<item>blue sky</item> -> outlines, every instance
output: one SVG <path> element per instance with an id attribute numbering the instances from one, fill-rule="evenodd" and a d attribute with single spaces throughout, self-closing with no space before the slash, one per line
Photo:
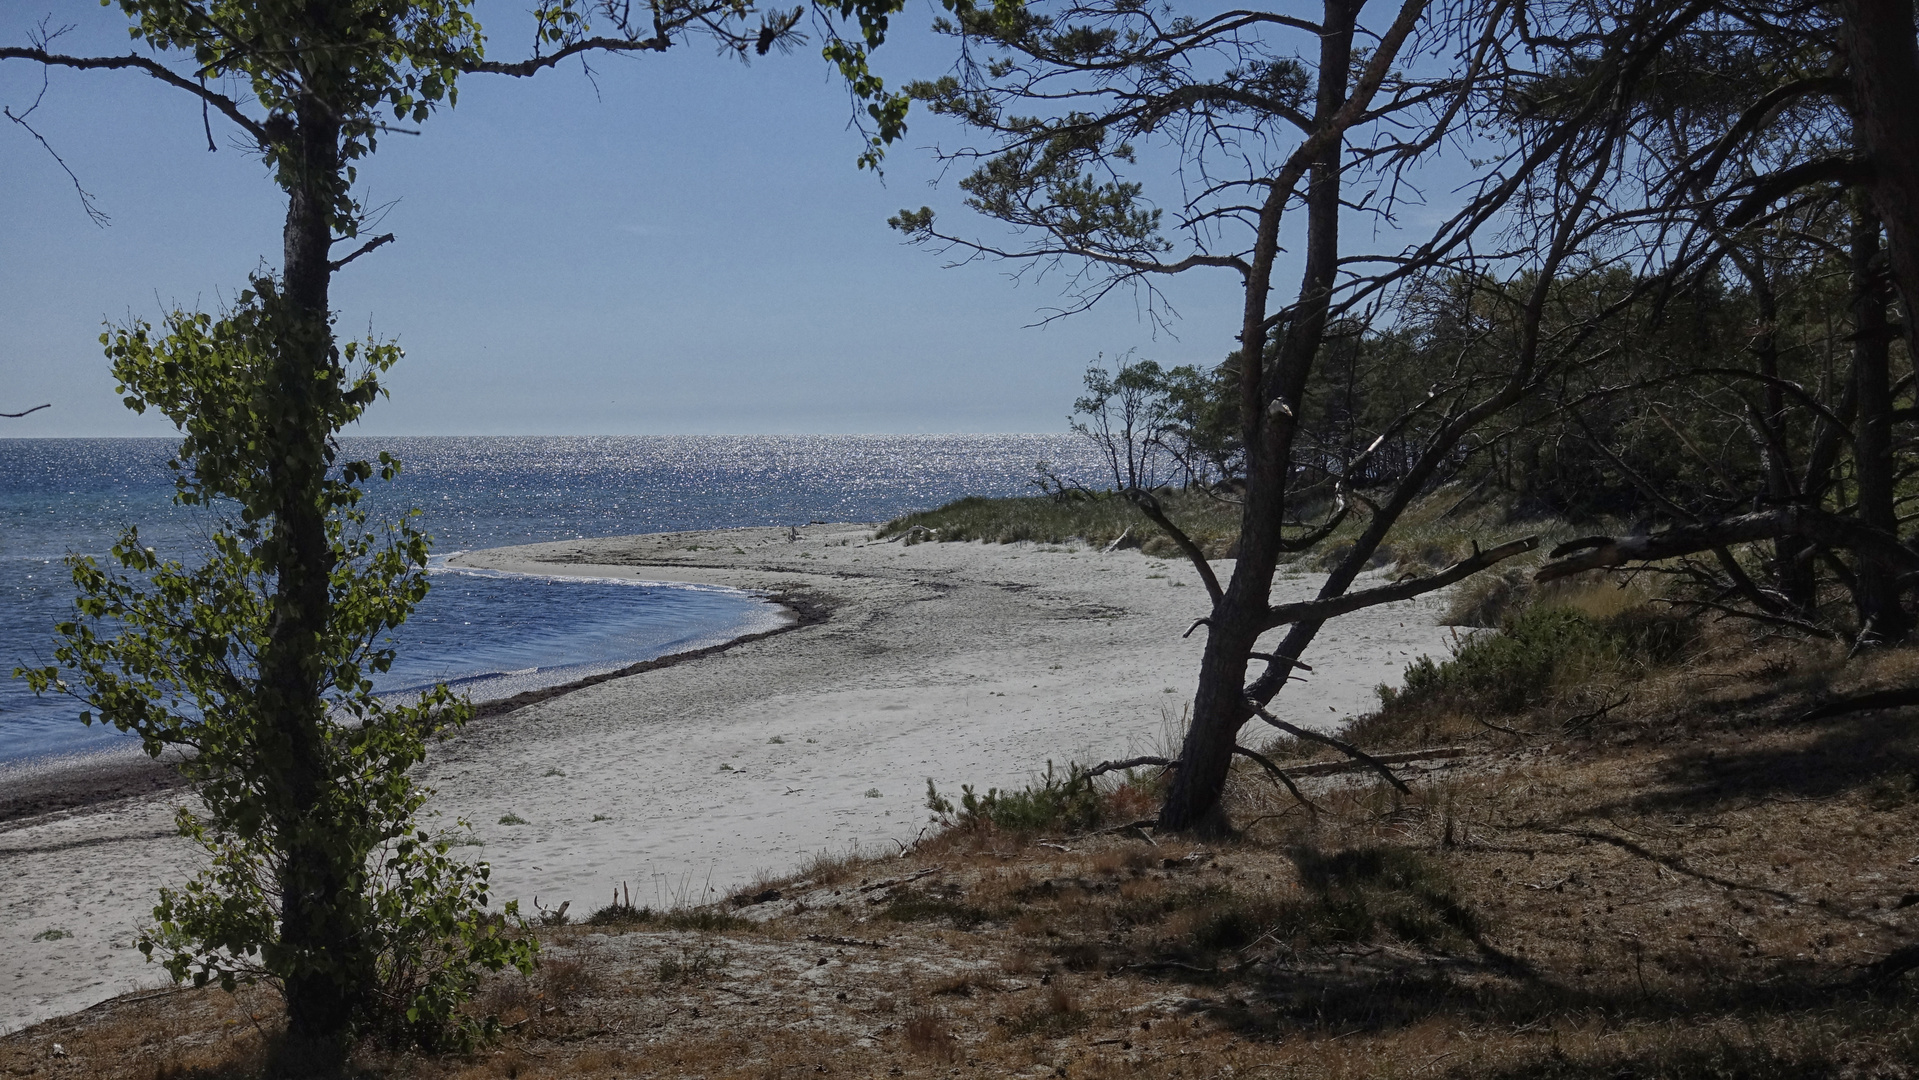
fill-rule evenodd
<path id="1" fill-rule="evenodd" d="M 1010 264 L 982 262 L 951 269 L 940 255 L 903 245 L 884 220 L 903 206 L 935 205 L 950 223 L 964 220 L 953 181 L 931 190 L 938 167 L 924 147 L 960 136 L 917 113 L 905 142 L 891 149 L 884 183 L 852 165 L 860 147 L 844 92 L 812 46 L 743 66 L 697 45 L 663 56 L 597 61 L 597 90 L 574 65 L 530 81 L 478 76 L 462 82 L 459 106 L 429 121 L 421 138 L 389 137 L 360 173 L 368 202 L 399 200 L 380 227 L 400 239 L 341 273 L 334 294 L 342 331 L 398 337 L 408 354 L 360 430 L 376 434 L 877 433 L 1061 431 L 1087 363 L 1131 349 L 1168 363 L 1215 363 L 1232 348 L 1238 302 L 1236 275 L 1212 270 L 1170 286 L 1181 319 L 1157 337 L 1129 292 L 1041 329 L 1029 326 L 1064 299 L 1056 279 L 1009 281 Z M 0 425 L 0 437 L 169 434 L 165 420 L 131 415 L 118 404 L 97 341 L 103 322 L 156 316 L 169 305 L 214 308 L 257 268 L 276 265 L 281 204 L 277 189 L 214 117 L 219 152 L 209 154 L 192 98 L 134 74 L 57 71 L 34 121 L 113 220 L 105 229 L 87 220 L 65 174 L 21 129 L 0 121 L 0 412 L 50 401 L 54 408 Z M 61 51 L 126 51 L 119 14 L 85 0 L 0 2 L 0 40 L 18 43 L 43 15 L 78 24 Z M 915 2 L 878 60 L 890 82 L 940 74 L 950 62 L 947 45 L 926 32 L 933 8 Z M 480 4 L 495 58 L 522 55 L 515 6 Z M 18 112 L 39 92 L 40 69 L 12 60 L 0 66 L 0 100 Z"/>

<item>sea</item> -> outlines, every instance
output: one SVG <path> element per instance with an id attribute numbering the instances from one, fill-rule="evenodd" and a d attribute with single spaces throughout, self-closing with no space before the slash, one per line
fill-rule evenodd
<path id="1" fill-rule="evenodd" d="M 429 595 L 393 638 L 399 659 L 375 684 L 381 693 L 403 694 L 443 682 L 479 701 L 561 684 L 652 658 L 718 643 L 781 624 L 779 609 L 753 593 L 717 587 L 479 572 L 444 565 L 457 552 L 512 544 L 666 531 L 829 522 L 878 522 L 968 495 L 1002 496 L 1032 493 L 1037 462 L 1092 481 L 1101 468 L 1088 443 L 1073 435 L 915 435 L 907 436 L 359 437 L 341 439 L 342 459 L 371 458 L 386 450 L 404 464 L 399 480 L 375 488 L 365 505 L 378 517 L 417 507 L 433 543 Z M 74 589 L 65 559 L 70 553 L 102 557 L 130 524 L 162 555 L 191 563 L 204 548 L 218 511 L 176 506 L 169 462 L 177 442 L 166 439 L 0 439 L 0 765 L 126 748 L 133 737 L 78 721 L 82 706 L 69 696 L 35 696 L 12 670 L 53 663 L 56 624 L 73 617 Z"/>

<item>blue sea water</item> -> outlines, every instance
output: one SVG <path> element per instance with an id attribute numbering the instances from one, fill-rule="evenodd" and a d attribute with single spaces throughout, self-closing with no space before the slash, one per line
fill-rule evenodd
<path id="1" fill-rule="evenodd" d="M 754 595 L 727 589 L 480 573 L 437 566 L 451 552 L 520 543 L 686 529 L 882 520 L 969 494 L 1024 494 L 1040 460 L 1092 478 L 1099 467 L 1084 444 L 1070 436 L 761 436 L 348 438 L 342 444 L 348 458 L 391 452 L 405 463 L 400 479 L 368 501 L 375 514 L 417 506 L 436 550 L 430 595 L 396 636 L 400 659 L 378 688 L 394 692 L 446 681 L 482 700 L 558 683 L 776 626 L 776 609 Z M 72 614 L 73 587 L 62 559 L 70 552 L 102 556 L 127 524 L 138 524 L 146 543 L 189 562 L 209 529 L 206 514 L 171 505 L 170 440 L 0 440 L 0 762 L 109 747 L 129 737 L 78 723 L 79 704 L 60 697 L 37 698 L 9 675 L 15 666 L 50 663 L 54 625 Z"/>

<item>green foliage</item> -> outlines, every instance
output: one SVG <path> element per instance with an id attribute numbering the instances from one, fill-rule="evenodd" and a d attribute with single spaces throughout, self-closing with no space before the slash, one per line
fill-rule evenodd
<path id="1" fill-rule="evenodd" d="M 464 68 L 481 60 L 483 47 L 479 24 L 470 12 L 470 0 L 350 0 L 318 5 L 279 0 L 117 0 L 131 20 L 130 35 L 159 49 L 189 53 L 202 80 L 236 79 L 244 83 L 264 110 L 279 117 L 311 116 L 319 102 L 339 128 L 338 155 L 345 168 L 311 160 L 291 124 L 267 124 L 261 148 L 283 187 L 290 191 L 317 181 L 325 186 L 336 228 L 351 236 L 359 214 L 348 192 L 355 176 L 350 163 L 374 151 L 387 114 L 397 121 L 421 123 L 440 105 L 456 101 L 455 80 Z"/>
<path id="2" fill-rule="evenodd" d="M 882 540 L 901 536 L 908 545 L 926 540 L 1053 543 L 1082 542 L 1101 548 L 1130 530 L 1146 554 L 1167 558 L 1181 555 L 1170 538 L 1123 497 L 1066 489 L 1051 497 L 990 498 L 970 496 L 933 510 L 910 513 L 887 523 L 875 535 Z M 1158 497 L 1163 511 L 1210 555 L 1221 557 L 1238 532 L 1240 507 L 1202 492 L 1175 492 Z"/>
<path id="3" fill-rule="evenodd" d="M 972 831 L 989 827 L 1016 833 L 1036 833 L 1053 827 L 1076 831 L 1097 827 L 1103 819 L 1103 801 L 1098 790 L 1079 765 L 1069 765 L 1069 772 L 1062 777 L 1049 759 L 1046 771 L 1037 781 L 1017 791 L 1002 792 L 994 787 L 981 796 L 971 785 L 963 785 L 959 806 L 940 794 L 929 777 L 925 805 L 934 815 L 934 821 L 945 828 Z"/>
<path id="4" fill-rule="evenodd" d="M 1608 615 L 1595 616 L 1566 605 L 1547 604 L 1530 608 L 1509 619 L 1497 633 L 1478 636 L 1464 642 L 1450 659 L 1438 663 L 1424 656 L 1407 668 L 1403 688 L 1380 687 L 1382 711 L 1451 708 L 1513 713 L 1548 700 L 1558 687 L 1609 672 L 1628 672 L 1675 661 L 1697 637 L 1692 622 L 1638 605 Z"/>
<path id="5" fill-rule="evenodd" d="M 1166 370 L 1152 360 L 1136 360 L 1129 354 L 1118 359 L 1111 371 L 1100 362 L 1089 366 L 1084 376 L 1085 394 L 1075 401 L 1071 429 L 1093 442 L 1107 462 L 1114 491 L 1146 489 L 1173 482 L 1186 486 L 1209 486 L 1236 476 L 1242 469 L 1237 425 L 1229 403 L 1235 399 L 1226 365 L 1208 372 L 1186 364 Z"/>
<path id="6" fill-rule="evenodd" d="M 232 987 L 242 980 L 322 978 L 352 989 L 359 1029 L 394 1040 L 433 1046 L 468 1043 L 484 1029 L 459 1011 L 482 970 L 532 967 L 534 945 L 487 912 L 487 869 L 449 856 L 460 836 L 425 831 L 414 820 L 428 793 L 407 778 L 433 737 L 463 723 L 471 710 L 442 686 L 407 702 L 378 697 L 371 677 L 391 668 L 390 634 L 426 594 L 427 537 L 408 520 L 374 524 L 358 506 L 365 481 L 398 475 L 393 458 L 339 463 L 314 490 L 325 522 L 327 615 L 301 668 L 322 714 L 310 728 L 260 676 L 278 588 L 274 573 L 289 541 L 274 512 L 297 496 L 267 458 L 278 444 L 271 429 L 302 416 L 329 434 L 355 419 L 380 392 L 377 376 L 401 355 L 390 342 L 349 343 L 299 414 L 272 392 L 272 367 L 290 329 L 274 281 L 261 277 L 226 316 L 173 312 L 162 335 L 140 322 L 105 337 L 115 376 L 133 409 L 159 408 L 185 435 L 173 462 L 177 501 L 214 514 L 205 560 L 195 567 L 163 557 L 129 528 L 106 560 L 70 555 L 79 618 L 58 626 L 57 666 L 22 672 L 36 692 L 69 692 L 84 704 L 80 719 L 137 734 L 149 755 L 180 749 L 202 807 L 179 814 L 180 831 L 206 849 L 210 863 L 193 882 L 164 889 L 139 949 L 177 979 Z M 323 853 L 339 888 L 313 909 L 354 929 L 349 948 L 315 949 L 286 940 L 283 900 L 315 851 Z M 294 790 L 295 775 L 321 782 Z"/>

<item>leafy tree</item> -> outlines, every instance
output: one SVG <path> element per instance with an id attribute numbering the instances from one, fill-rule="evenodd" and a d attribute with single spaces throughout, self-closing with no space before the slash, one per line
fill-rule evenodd
<path id="1" fill-rule="evenodd" d="M 531 76 L 584 53 L 654 53 L 699 37 L 746 57 L 794 41 L 804 9 L 763 12 L 746 0 L 702 0 L 635 11 L 617 0 L 543 0 L 535 10 L 536 53 L 518 63 L 488 60 L 468 0 L 117 0 L 151 55 L 73 56 L 53 52 L 50 36 L 0 49 L 0 57 L 84 70 L 135 70 L 192 94 L 244 132 L 287 197 L 280 270 L 260 276 L 223 317 L 174 312 L 162 331 L 136 323 L 106 340 L 130 407 L 157 407 L 183 428 L 179 498 L 235 514 L 197 569 L 159 560 L 130 533 L 114 551 L 119 570 L 76 564 L 83 615 L 62 646 L 96 718 L 140 733 L 149 750 L 190 747 L 205 811 L 182 825 L 217 851 L 209 874 L 162 899 L 159 931 L 147 941 L 175 974 L 224 982 L 262 972 L 281 983 L 287 1005 L 289 1061 L 331 1068 L 355 1031 L 409 1027 L 416 1032 L 451 1017 L 471 966 L 526 962 L 481 916 L 485 872 L 463 867 L 411 822 L 422 795 L 405 777 L 429 734 L 462 716 L 443 694 L 404 708 L 373 699 L 366 677 L 391 660 L 375 643 L 421 596 L 425 539 L 405 525 L 373 529 L 355 507 L 363 484 L 398 464 L 338 461 L 336 433 L 379 395 L 377 375 L 399 357 L 390 343 L 342 344 L 334 333 L 329 284 L 343 267 L 395 238 L 360 236 L 367 216 L 353 192 L 359 166 L 394 122 L 419 123 L 455 100 L 455 82 L 468 73 Z M 899 0 L 830 0 L 812 8 L 828 32 L 824 49 L 874 126 L 861 164 L 877 164 L 880 146 L 903 131 L 905 103 L 867 69 L 867 49 L 880 43 Z M 60 686 L 57 669 L 36 673 L 41 686 Z M 859 33 L 846 39 L 832 29 L 850 19 Z M 215 89 L 238 84 L 246 99 Z"/>
<path id="2" fill-rule="evenodd" d="M 357 506 L 368 479 L 396 476 L 396 460 L 333 462 L 316 493 L 328 564 L 326 617 L 316 632 L 301 698 L 319 703 L 317 719 L 289 724 L 286 693 L 261 677 L 275 647 L 277 522 L 272 481 L 275 357 L 290 307 L 273 279 L 262 276 L 223 317 L 175 311 L 160 330 L 138 322 L 103 338 L 130 408 L 160 410 L 185 433 L 174 461 L 177 502 L 218 515 L 207 560 L 194 568 L 163 558 L 131 528 L 113 547 L 107 568 L 91 557 L 69 557 L 82 618 L 59 626 L 58 666 L 27 673 L 35 690 L 68 689 L 86 704 L 81 719 L 136 733 L 150 755 L 181 749 L 203 809 L 179 812 L 179 829 L 209 851 L 209 868 L 185 886 L 165 889 L 138 947 L 177 978 L 199 985 L 265 978 L 282 988 L 292 1017 L 430 1046 L 466 1042 L 481 1029 L 458 1011 L 481 970 L 533 967 L 534 943 L 486 911 L 488 869 L 450 856 L 454 836 L 425 832 L 414 819 L 427 794 L 407 777 L 433 736 L 462 724 L 471 710 L 442 686 L 407 704 L 376 696 L 371 677 L 389 669 L 395 654 L 385 637 L 426 594 L 427 538 L 408 520 L 379 525 Z M 377 378 L 401 356 L 391 342 L 346 342 L 316 397 L 327 441 L 382 393 Z"/>
<path id="3" fill-rule="evenodd" d="M 1070 422 L 1071 429 L 1091 441 L 1105 459 L 1116 491 L 1134 491 L 1153 488 L 1159 483 L 1160 459 L 1166 455 L 1162 441 L 1170 422 L 1166 372 L 1154 361 L 1133 359 L 1130 354 L 1120 358 L 1112 371 L 1098 363 L 1088 367 L 1083 380 L 1087 392 L 1073 403 L 1076 418 Z"/>

